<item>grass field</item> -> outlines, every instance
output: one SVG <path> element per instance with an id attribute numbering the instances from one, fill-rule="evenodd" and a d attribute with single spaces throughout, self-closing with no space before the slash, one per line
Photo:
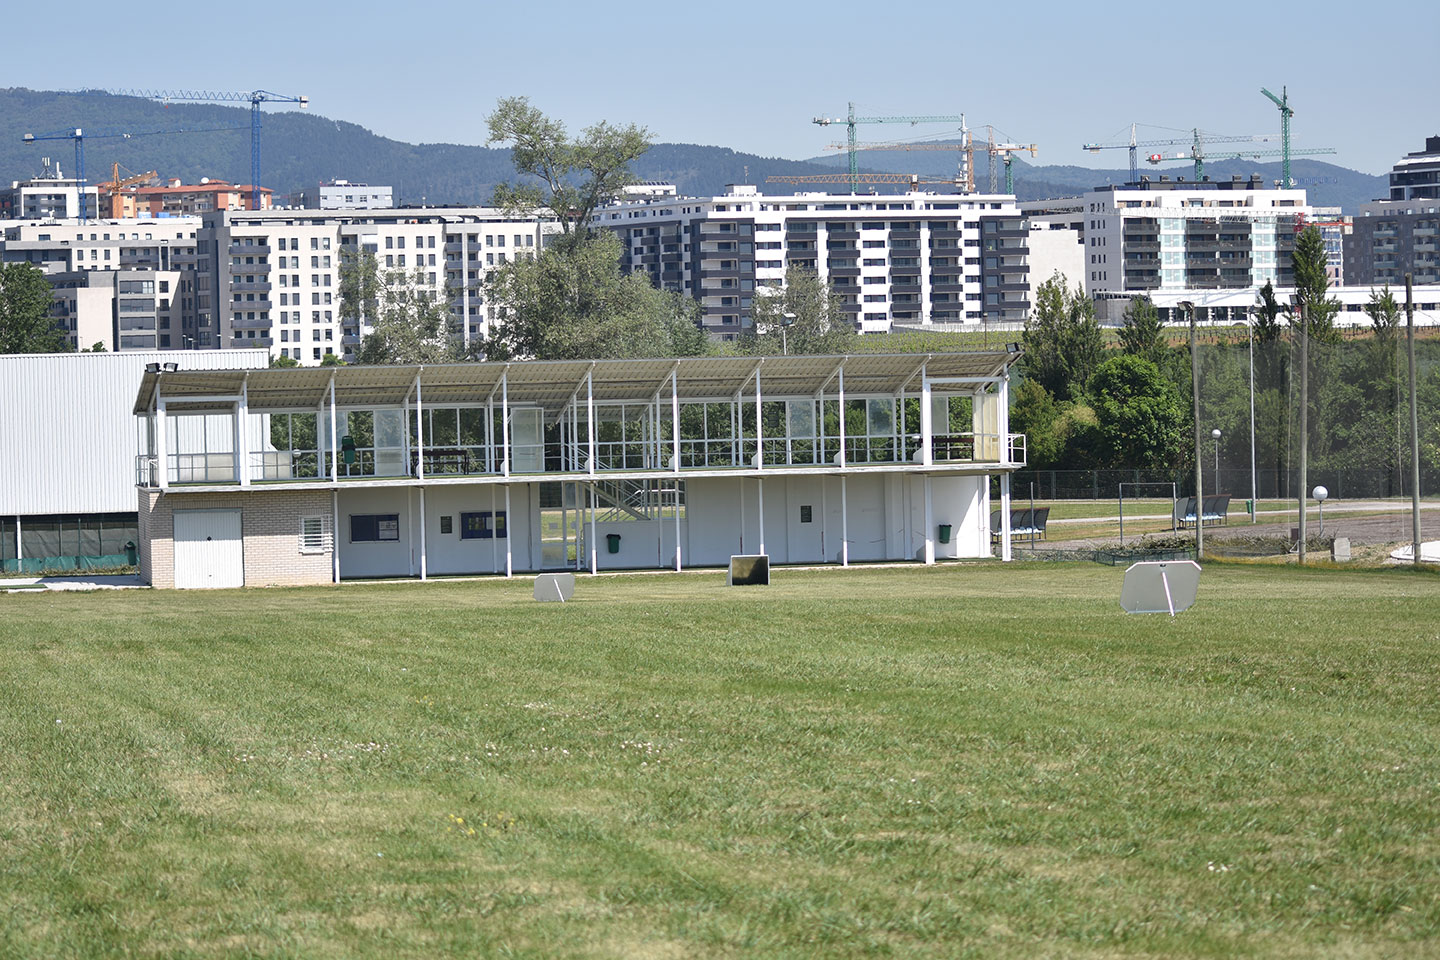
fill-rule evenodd
<path id="1" fill-rule="evenodd" d="M 523 580 L 209 593 L 136 592 L 0 596 L 0 957 L 1231 957 L 1419 957 L 1440 952 L 1440 577 L 1429 573 L 1208 566 L 1197 606 L 1177 619 L 1123 616 L 1116 602 L 1123 571 L 1095 565 L 985 565 L 777 573 L 773 588 L 724 589 L 720 573 L 582 578 L 572 605 L 535 605 Z"/>

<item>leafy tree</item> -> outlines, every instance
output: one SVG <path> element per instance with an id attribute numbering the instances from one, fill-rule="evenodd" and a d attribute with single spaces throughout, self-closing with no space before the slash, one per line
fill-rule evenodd
<path id="1" fill-rule="evenodd" d="M 1023 337 L 1025 371 L 1027 376 L 1036 380 L 1058 400 L 1066 400 L 1081 394 L 1089 377 L 1102 358 L 1103 340 L 1094 312 L 1093 303 L 1078 285 L 1073 291 L 1068 289 L 1065 277 L 1058 273 L 1037 289 L 1035 306 L 1025 325 Z"/>
<path id="2" fill-rule="evenodd" d="M 590 216 L 597 207 L 609 201 L 635 180 L 629 165 L 650 148 L 650 134 L 645 128 L 633 125 L 615 126 L 603 121 L 586 128 L 578 139 L 571 139 L 561 122 L 545 116 L 524 97 L 501 98 L 487 119 L 490 143 L 511 143 L 513 164 L 519 172 L 539 179 L 541 184 L 500 184 L 495 187 L 494 203 L 509 209 L 533 210 L 545 205 L 557 215 L 564 235 L 590 233 Z"/>
<path id="3" fill-rule="evenodd" d="M 52 306 L 51 286 L 42 271 L 31 263 L 17 262 L 0 265 L 0 354 L 64 352 L 67 348 L 65 336 L 49 314 Z"/>
<path id="4" fill-rule="evenodd" d="M 1106 360 L 1097 367 L 1087 386 L 1098 422 L 1099 456 L 1108 467 L 1172 468 L 1182 457 L 1188 419 L 1179 392 L 1153 362 L 1137 356 L 1119 355 Z"/>
<path id="5" fill-rule="evenodd" d="M 330 353 L 323 356 L 320 365 L 322 367 L 328 367 L 343 366 L 347 364 L 339 354 Z"/>
<path id="6" fill-rule="evenodd" d="M 487 280 L 487 300 L 505 305 L 484 351 L 490 359 L 519 358 L 554 359 L 689 356 L 707 353 L 710 342 L 698 325 L 699 304 L 687 297 L 655 288 L 644 274 L 622 275 L 619 264 L 620 240 L 606 230 L 589 235 L 583 242 L 547 246 L 538 256 L 517 258 L 493 271 Z"/>
<path id="7" fill-rule="evenodd" d="M 1372 321 L 1372 328 L 1377 343 L 1390 345 L 1397 339 L 1399 331 L 1401 311 L 1387 283 L 1380 292 L 1372 289 L 1371 296 L 1364 310 Z"/>
<path id="8" fill-rule="evenodd" d="M 300 366 L 298 360 L 289 356 L 277 355 L 270 358 L 268 366 L 271 368 L 291 368 Z"/>
<path id="9" fill-rule="evenodd" d="M 1118 334 L 1122 353 L 1148 360 L 1163 369 L 1170 348 L 1163 334 L 1163 326 L 1153 302 L 1147 297 L 1135 296 L 1126 307 Z"/>
<path id="10" fill-rule="evenodd" d="M 363 339 L 357 358 L 363 364 L 407 364 L 447 362 L 459 359 L 459 350 L 452 342 L 450 327 L 451 321 L 445 295 L 427 283 L 424 271 L 418 268 L 408 274 L 405 270 L 378 271 L 375 255 L 367 250 L 342 256 L 339 269 L 340 315 L 343 321 L 359 326 L 367 322 L 372 330 Z"/>
<path id="11" fill-rule="evenodd" d="M 88 348 L 80 352 L 103 353 L 108 352 L 104 341 L 97 341 Z"/>
<path id="12" fill-rule="evenodd" d="M 1324 239 L 1318 227 L 1312 225 L 1305 228 L 1298 238 L 1292 255 L 1295 289 L 1306 323 L 1306 333 L 1319 342 L 1338 342 L 1339 336 L 1334 327 L 1334 318 L 1340 307 L 1339 301 L 1328 296 L 1329 283 Z"/>
<path id="13" fill-rule="evenodd" d="M 752 354 L 842 354 L 850 351 L 858 338 L 853 322 L 843 309 L 842 301 L 815 271 L 801 266 L 792 265 L 787 269 L 783 289 L 757 293 L 752 308 L 753 323 L 740 340 L 740 350 Z"/>

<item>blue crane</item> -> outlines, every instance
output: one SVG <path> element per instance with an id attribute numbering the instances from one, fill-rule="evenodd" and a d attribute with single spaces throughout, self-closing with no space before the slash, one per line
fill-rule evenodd
<path id="1" fill-rule="evenodd" d="M 123 132 L 107 132 L 86 134 L 83 128 L 76 127 L 65 130 L 42 134 L 23 134 L 22 143 L 57 140 L 73 140 L 75 153 L 75 174 L 78 180 L 79 206 L 79 218 L 82 225 L 87 219 L 86 175 L 84 145 L 86 139 L 132 139 L 140 137 L 182 133 L 214 132 L 242 128 L 236 127 L 225 127 L 201 129 L 174 129 L 139 133 Z"/>
<path id="2" fill-rule="evenodd" d="M 964 128 L 965 120 L 964 115 L 954 116 L 893 116 L 859 117 L 855 116 L 855 104 L 850 102 L 847 117 L 835 118 L 815 117 L 812 122 L 818 125 L 845 124 L 847 131 L 849 179 L 852 193 L 857 192 L 860 180 L 858 174 L 856 124 L 885 123 L 906 123 L 912 125 L 923 123 L 958 123 Z"/>
<path id="3" fill-rule="evenodd" d="M 200 103 L 205 102 L 247 102 L 251 104 L 252 157 L 251 162 L 251 195 L 252 209 L 260 210 L 261 152 L 261 104 L 267 102 L 299 103 L 301 109 L 308 108 L 308 97 L 283 95 L 261 90 L 246 92 L 222 92 L 191 90 L 164 91 L 160 90 L 106 90 L 112 95 L 140 97 L 165 103 L 178 102 Z"/>

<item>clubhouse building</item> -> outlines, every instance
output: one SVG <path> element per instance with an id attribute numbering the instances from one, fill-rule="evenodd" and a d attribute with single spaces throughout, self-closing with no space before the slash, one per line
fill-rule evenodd
<path id="1" fill-rule="evenodd" d="M 353 579 L 724 566 L 734 554 L 766 554 L 772 564 L 837 564 L 989 557 L 996 539 L 1002 559 L 1010 559 L 1009 480 L 1025 461 L 1024 437 L 1008 432 L 1008 370 L 1020 355 L 1014 349 L 960 353 L 499 362 L 411 366 L 204 370 L 151 363 L 136 396 L 139 563 L 142 579 L 157 587 L 223 587 L 318 584 Z M 992 478 L 998 479 L 998 528 L 990 530 Z"/>

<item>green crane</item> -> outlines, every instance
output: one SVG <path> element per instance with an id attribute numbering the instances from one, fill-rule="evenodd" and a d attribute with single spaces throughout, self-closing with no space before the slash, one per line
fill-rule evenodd
<path id="1" fill-rule="evenodd" d="M 1290 120 L 1294 113 L 1288 104 L 1288 92 L 1286 87 L 1282 86 L 1282 94 L 1278 97 L 1267 89 L 1261 88 L 1260 92 L 1277 106 L 1281 114 L 1282 164 L 1282 186 L 1287 188 L 1292 185 L 1290 162 L 1291 148 Z"/>
<path id="2" fill-rule="evenodd" d="M 847 127 L 848 164 L 851 193 L 857 193 L 859 184 L 857 155 L 856 125 L 863 123 L 907 123 L 912 125 L 922 123 L 959 123 L 963 129 L 965 125 L 965 115 L 857 117 L 855 113 L 855 104 L 850 102 L 847 116 L 840 118 L 815 117 L 813 123 L 823 126 L 844 123 Z"/>

